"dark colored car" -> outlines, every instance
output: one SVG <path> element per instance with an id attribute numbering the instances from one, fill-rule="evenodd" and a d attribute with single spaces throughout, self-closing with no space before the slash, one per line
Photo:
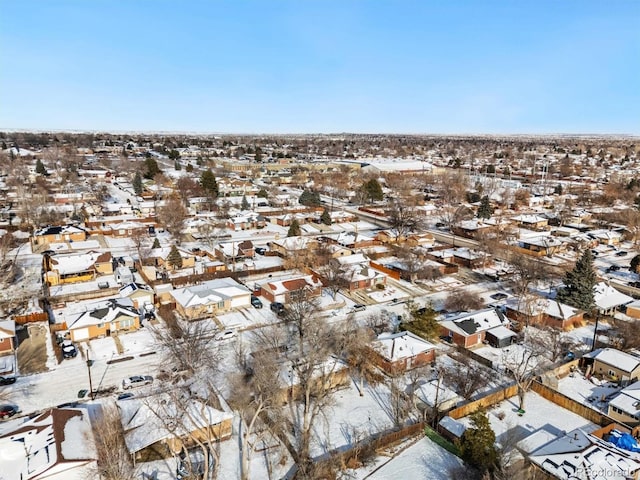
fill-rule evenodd
<path id="1" fill-rule="evenodd" d="M 612 265 L 607 268 L 607 272 L 619 271 L 620 270 L 620 266 L 616 265 Z"/>
<path id="2" fill-rule="evenodd" d="M 353 310 L 354 312 L 358 311 L 362 311 L 366 309 L 366 305 L 362 304 L 354 304 L 353 306 Z"/>
<path id="3" fill-rule="evenodd" d="M 5 385 L 10 385 L 15 383 L 16 381 L 16 377 L 6 377 L 0 376 L 0 385 L 4 386 Z"/>
<path id="4" fill-rule="evenodd" d="M 265 255 L 266 253 L 266 248 L 262 247 L 259 247 L 255 248 L 255 253 L 261 255 Z"/>
<path id="5" fill-rule="evenodd" d="M 257 297 L 253 295 L 251 295 L 251 303 L 253 307 L 259 309 L 263 307 L 263 305 L 260 299 Z"/>
<path id="6" fill-rule="evenodd" d="M 616 254 L 616 256 L 620 257 L 625 256 L 629 253 L 625 251 L 618 251 Z"/>
<path id="7" fill-rule="evenodd" d="M 500 300 L 508 298 L 509 295 L 505 293 L 501 292 L 500 292 L 490 295 L 490 299 L 491 298 L 495 300 Z"/>
<path id="8" fill-rule="evenodd" d="M 67 359 L 68 358 L 73 358 L 77 356 L 78 351 L 75 345 L 66 339 L 61 345 L 63 358 Z"/>
<path id="9" fill-rule="evenodd" d="M 283 304 L 279 302 L 273 302 L 270 307 L 270 309 L 274 312 L 279 315 L 283 314 L 285 310 L 285 308 Z"/>
<path id="10" fill-rule="evenodd" d="M 11 417 L 20 412 L 19 408 L 15 405 L 5 404 L 4 405 L 0 405 L 0 419 L 5 419 Z"/>
<path id="11" fill-rule="evenodd" d="M 132 398 L 135 396 L 134 394 L 130 392 L 125 392 L 127 393 L 122 393 L 117 396 L 117 400 L 123 400 L 127 399 Z"/>

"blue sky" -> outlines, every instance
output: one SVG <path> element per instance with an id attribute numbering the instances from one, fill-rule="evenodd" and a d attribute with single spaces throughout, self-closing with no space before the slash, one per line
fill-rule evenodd
<path id="1" fill-rule="evenodd" d="M 234 133 L 380 132 L 385 133 L 640 133 L 640 0 L 513 0 L 452 1 L 438 0 L 320 0 L 192 1 L 134 0 L 20 1 L 0 0 L 0 129 L 180 131 Z"/>

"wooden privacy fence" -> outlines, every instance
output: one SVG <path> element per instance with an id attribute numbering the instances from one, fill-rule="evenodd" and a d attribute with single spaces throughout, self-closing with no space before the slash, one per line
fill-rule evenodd
<path id="1" fill-rule="evenodd" d="M 622 423 L 613 419 L 605 414 L 588 407 L 577 401 L 551 388 L 546 386 L 539 382 L 535 381 L 531 384 L 531 390 L 537 393 L 537 394 L 559 406 L 568 410 L 600 426 L 605 426 L 614 423 Z"/>
<path id="2" fill-rule="evenodd" d="M 517 385 L 513 384 L 503 389 L 490 394 L 477 400 L 473 401 L 451 410 L 448 414 L 452 419 L 459 419 L 477 411 L 478 409 L 490 407 L 514 396 L 517 394 Z"/>
<path id="3" fill-rule="evenodd" d="M 16 324 L 22 325 L 30 323 L 45 321 L 49 321 L 49 315 L 45 312 L 33 312 L 28 314 L 22 315 L 16 315 L 15 320 Z"/>

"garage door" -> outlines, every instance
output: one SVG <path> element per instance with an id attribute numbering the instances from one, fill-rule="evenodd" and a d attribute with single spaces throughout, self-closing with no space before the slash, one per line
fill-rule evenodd
<path id="1" fill-rule="evenodd" d="M 80 329 L 75 329 L 71 331 L 72 340 L 74 341 L 78 341 L 85 340 L 89 338 L 89 328 L 82 328 Z"/>
<path id="2" fill-rule="evenodd" d="M 231 307 L 233 308 L 244 307 L 250 306 L 250 294 L 246 294 L 248 295 L 238 296 L 232 297 L 231 302 Z"/>

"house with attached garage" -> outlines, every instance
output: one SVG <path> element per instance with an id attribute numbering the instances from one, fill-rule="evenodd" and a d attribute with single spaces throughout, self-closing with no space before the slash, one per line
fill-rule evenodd
<path id="1" fill-rule="evenodd" d="M 31 241 L 33 247 L 51 244 L 52 243 L 68 242 L 85 241 L 87 238 L 87 231 L 79 227 L 68 225 L 62 226 L 50 226 L 34 231 Z"/>
<path id="2" fill-rule="evenodd" d="M 69 313 L 66 317 L 66 322 L 71 340 L 75 342 L 136 330 L 140 329 L 140 315 L 130 298 L 115 298 L 84 304 L 82 312 Z"/>
<path id="3" fill-rule="evenodd" d="M 441 335 L 447 337 L 454 343 L 462 347 L 467 348 L 482 344 L 487 336 L 488 332 L 495 330 L 494 338 L 498 338 L 500 344 L 497 346 L 506 346 L 501 343 L 510 344 L 511 342 L 510 338 L 516 337 L 516 333 L 511 331 L 512 335 L 507 335 L 508 319 L 499 311 L 492 308 L 488 308 L 471 312 L 467 312 L 450 317 L 446 317 L 439 321 Z"/>
<path id="4" fill-rule="evenodd" d="M 0 449 L 2 453 L 0 477 L 6 480 L 58 480 L 95 478 L 97 456 L 91 424 L 86 409 L 61 409 L 55 408 L 46 411 L 23 422 L 13 424 L 0 433 Z"/>
<path id="5" fill-rule="evenodd" d="M 204 318 L 236 308 L 249 307 L 251 303 L 251 291 L 231 278 L 221 278 L 208 281 L 198 285 L 176 289 L 169 292 L 175 303 L 175 309 L 183 317 L 190 320 Z"/>

